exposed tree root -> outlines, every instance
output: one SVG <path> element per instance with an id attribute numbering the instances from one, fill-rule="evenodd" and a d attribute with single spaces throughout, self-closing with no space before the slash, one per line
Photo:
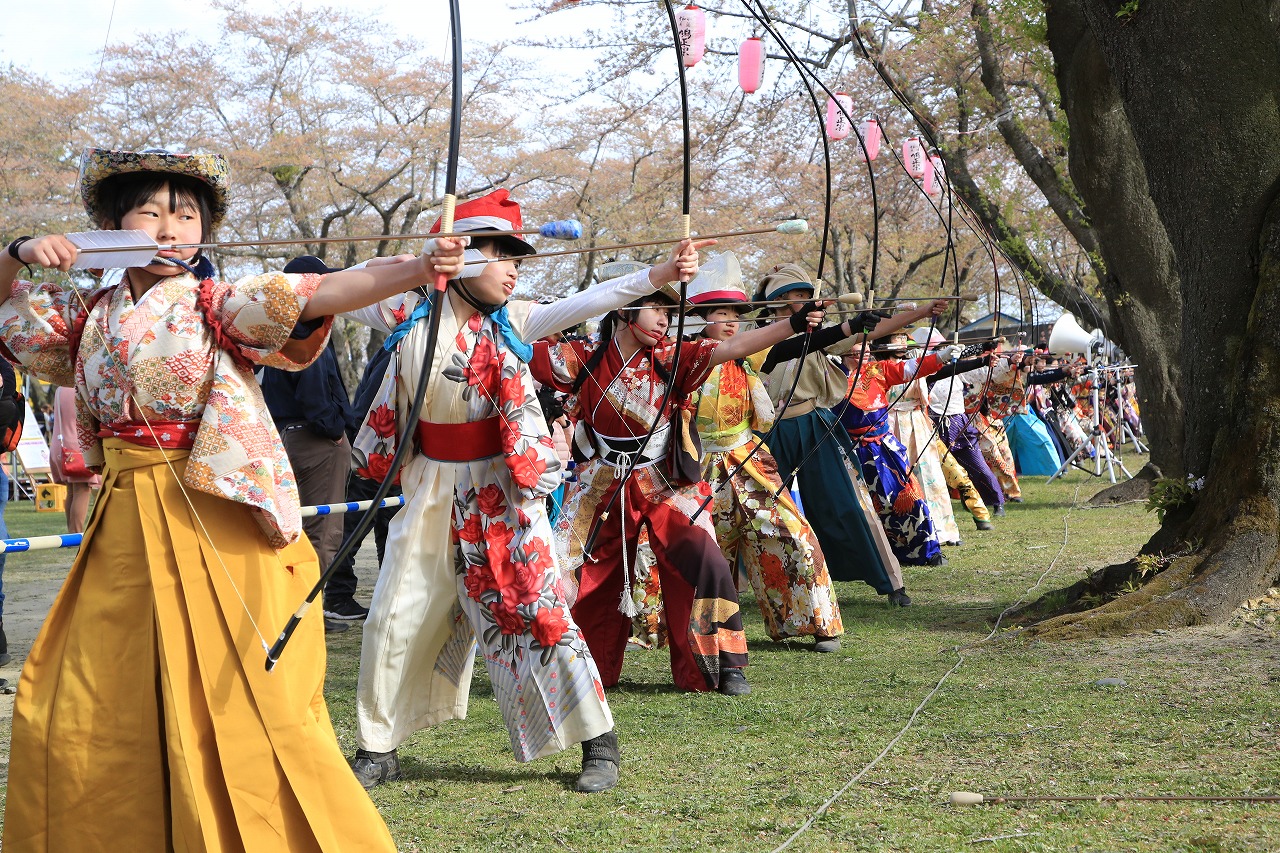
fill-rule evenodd
<path id="1" fill-rule="evenodd" d="M 1153 482 L 1162 477 L 1160 468 L 1148 461 L 1131 479 L 1103 489 L 1089 499 L 1088 503 L 1096 507 L 1149 499 Z"/>
<path id="2" fill-rule="evenodd" d="M 1028 626 L 1022 635 L 1051 641 L 1073 640 L 1122 635 L 1226 621 L 1243 600 L 1260 595 L 1280 577 L 1280 563 L 1275 532 L 1243 531 L 1226 534 L 1218 546 L 1175 558 L 1168 567 L 1140 587 L 1090 610 L 1062 614 Z M 1117 592 L 1141 577 L 1137 560 L 1108 568 L 1066 590 L 1067 605 L 1086 603 L 1094 596 Z M 1040 607 L 1053 602 L 1062 604 L 1062 591 L 1037 601 Z"/>

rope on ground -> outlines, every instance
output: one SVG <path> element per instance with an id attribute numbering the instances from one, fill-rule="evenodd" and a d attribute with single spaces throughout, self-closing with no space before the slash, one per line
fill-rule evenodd
<path id="1" fill-rule="evenodd" d="M 938 681 L 912 712 L 905 724 L 876 757 L 866 765 L 816 810 L 797 830 L 771 853 L 778 853 L 786 849 L 815 823 L 833 804 L 882 760 L 902 738 L 914 723 L 920 713 L 953 673 L 965 663 L 966 657 L 960 646 L 953 646 L 952 650 L 957 656 L 956 662 Z M 999 630 L 1003 618 L 1024 602 L 1029 594 L 1042 584 L 1052 571 L 1065 550 L 1068 542 L 1069 518 L 1077 506 L 1080 485 L 1077 487 L 1071 503 L 1063 517 L 1063 541 L 1058 551 L 1035 583 L 1021 594 L 1019 598 L 1000 613 L 990 632 L 977 645 L 990 640 Z"/>

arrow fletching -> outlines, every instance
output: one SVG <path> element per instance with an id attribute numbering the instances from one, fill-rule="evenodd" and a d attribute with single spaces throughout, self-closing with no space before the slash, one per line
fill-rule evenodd
<path id="1" fill-rule="evenodd" d="M 65 236 L 80 250 L 72 269 L 120 269 L 132 267 L 144 267 L 153 263 L 159 246 L 144 230 L 98 231 L 70 233 Z"/>
<path id="2" fill-rule="evenodd" d="M 538 232 L 540 236 L 552 239 L 563 240 L 579 240 L 583 235 L 583 226 L 579 221 L 570 219 L 550 222 L 540 226 Z"/>

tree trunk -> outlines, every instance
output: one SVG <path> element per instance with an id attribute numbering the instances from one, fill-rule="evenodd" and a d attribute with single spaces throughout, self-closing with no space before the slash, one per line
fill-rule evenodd
<path id="1" fill-rule="evenodd" d="M 1143 165 L 1120 98 L 1098 43 L 1084 20 L 1081 0 L 1063 0 L 1046 5 L 1049 43 L 1057 64 L 1056 75 L 1070 133 L 1069 166 L 1073 183 L 1087 205 L 1093 232 L 1099 236 L 1102 258 L 1100 284 L 1120 328 L 1114 332 L 1139 368 L 1136 372 L 1142 415 L 1150 440 L 1152 460 L 1167 477 L 1183 477 L 1183 407 L 1180 394 L 1181 296 L 1173 251 L 1149 192 Z"/>
<path id="2" fill-rule="evenodd" d="M 1108 123 L 1089 112 L 1107 101 L 1105 81 L 1087 71 L 1102 57 L 1117 105 L 1122 107 L 1154 210 L 1168 238 L 1179 283 L 1181 318 L 1177 347 L 1167 351 L 1176 367 L 1182 410 L 1182 470 L 1206 480 L 1190 512 L 1170 514 L 1152 543 L 1182 540 L 1195 548 L 1141 590 L 1088 613 L 1044 622 L 1036 631 L 1047 636 L 1066 636 L 1218 621 L 1277 581 L 1280 532 L 1280 323 L 1280 202 L 1280 42 L 1275 5 L 1256 0 L 1214 5 L 1185 0 L 1141 4 L 1137 12 L 1118 18 L 1116 0 L 1056 0 L 1049 7 L 1059 73 L 1077 97 L 1063 99 L 1072 117 L 1072 173 L 1078 185 L 1108 197 L 1107 212 L 1137 227 L 1151 210 L 1137 199 L 1136 175 L 1101 174 L 1123 166 L 1124 151 L 1111 151 L 1121 160 L 1110 161 L 1096 148 L 1098 126 Z M 1140 329 L 1148 322 L 1173 331 L 1166 315 L 1173 313 L 1155 289 L 1131 297 L 1143 309 L 1130 308 L 1125 293 L 1118 302 Z M 1079 39 L 1073 46 L 1066 34 L 1072 23 Z"/>

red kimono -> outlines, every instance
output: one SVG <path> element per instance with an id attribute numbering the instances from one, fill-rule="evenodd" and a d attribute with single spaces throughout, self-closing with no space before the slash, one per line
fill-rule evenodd
<path id="1" fill-rule="evenodd" d="M 568 409 L 577 422 L 575 451 L 591 458 L 577 469 L 555 531 L 566 571 L 580 570 L 579 590 L 572 611 L 607 687 L 618 683 L 631 622 L 618 603 L 631 604 L 630 584 L 641 525 L 646 527 L 656 560 L 671 637 L 670 647 L 673 681 L 684 690 L 715 690 L 723 669 L 744 667 L 748 656 L 732 571 L 716 542 L 710 513 L 702 513 L 695 524 L 690 520 L 710 490 L 705 484 L 671 483 L 664 464 L 670 437 L 670 411 L 695 393 L 712 369 L 710 358 L 716 341 L 683 343 L 668 411 L 658 412 L 667 387 L 662 375 L 669 372 L 675 351 L 673 343 L 662 347 L 657 358 L 664 370 L 655 369 L 651 349 L 640 349 L 625 363 L 615 341 L 598 344 L 577 341 L 558 344 L 537 343 L 530 367 L 536 380 L 568 393 L 596 346 L 608 346 L 605 357 L 581 385 Z M 660 423 L 616 500 L 613 493 L 656 417 Z M 596 525 L 600 526 L 592 553 L 584 558 L 585 542 Z"/>

